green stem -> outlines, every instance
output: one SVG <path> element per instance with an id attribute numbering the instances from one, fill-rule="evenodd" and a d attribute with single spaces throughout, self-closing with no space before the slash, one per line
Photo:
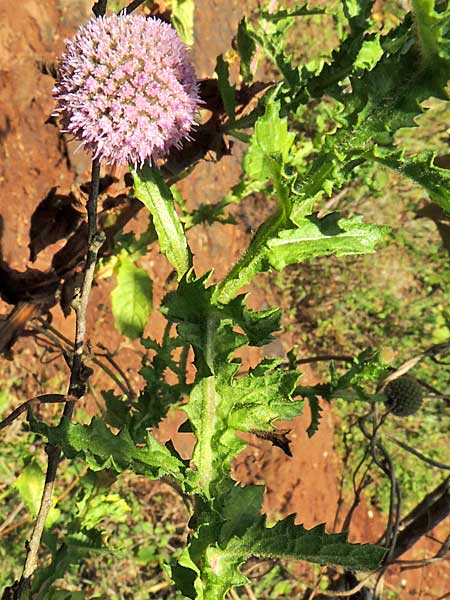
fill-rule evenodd
<path id="1" fill-rule="evenodd" d="M 219 302 L 223 304 L 230 302 L 240 288 L 247 283 L 253 274 L 260 270 L 261 264 L 264 258 L 265 246 L 268 239 L 275 236 L 284 223 L 283 212 L 279 209 L 275 214 L 271 215 L 260 227 L 256 233 L 249 247 L 221 282 L 217 286 L 212 298 L 212 302 Z"/>
<path id="2" fill-rule="evenodd" d="M 432 28 L 436 25 L 437 16 L 434 11 L 435 0 L 412 0 L 412 6 L 415 19 L 415 27 L 422 60 L 422 66 L 427 67 L 434 68 L 439 60 L 439 48 Z"/>
<path id="3" fill-rule="evenodd" d="M 216 317 L 208 317 L 206 324 L 206 344 L 205 357 L 208 368 L 212 374 L 202 378 L 194 389 L 192 393 L 200 395 L 199 402 L 200 408 L 199 412 L 200 422 L 195 432 L 197 440 L 192 460 L 196 467 L 198 475 L 198 487 L 206 496 L 210 497 L 210 486 L 212 482 L 214 473 L 213 463 L 214 461 L 214 453 L 212 447 L 212 441 L 215 433 L 216 419 L 216 378 L 214 374 L 215 344 L 215 336 L 218 324 Z"/>
<path id="4" fill-rule="evenodd" d="M 228 303 L 235 295 L 240 288 L 247 283 L 254 274 L 261 270 L 261 266 L 263 261 L 266 248 L 266 244 L 268 240 L 278 235 L 279 230 L 286 226 L 292 209 L 291 203 L 287 189 L 283 185 L 281 177 L 281 167 L 273 158 L 270 163 L 273 183 L 279 204 L 279 208 L 260 226 L 246 252 L 238 261 L 223 280 L 218 285 L 213 295 L 212 301 L 224 304 Z"/>

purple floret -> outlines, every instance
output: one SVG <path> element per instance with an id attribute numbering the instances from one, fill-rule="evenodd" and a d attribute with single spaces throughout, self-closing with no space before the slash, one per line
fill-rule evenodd
<path id="1" fill-rule="evenodd" d="M 166 154 L 173 147 L 180 147 L 183 140 L 188 139 L 199 104 L 198 87 L 193 68 L 189 61 L 188 50 L 171 25 L 155 18 L 121 14 L 90 19 L 86 25 L 80 28 L 75 38 L 66 42 L 66 48 L 59 65 L 59 76 L 54 91 L 58 104 L 56 111 L 61 117 L 64 128 L 82 142 L 86 150 L 91 151 L 94 157 L 110 163 L 142 165 L 146 159 L 152 162 Z"/>

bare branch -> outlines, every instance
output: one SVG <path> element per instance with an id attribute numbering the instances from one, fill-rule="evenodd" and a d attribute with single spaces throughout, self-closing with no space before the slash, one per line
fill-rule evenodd
<path id="1" fill-rule="evenodd" d="M 100 163 L 99 159 L 94 159 L 92 165 L 91 188 L 87 204 L 88 222 L 88 249 L 84 271 L 83 283 L 78 295 L 73 302 L 76 315 L 76 328 L 74 348 L 68 394 L 78 399 L 82 398 L 86 392 L 87 386 L 86 373 L 83 362 L 83 353 L 86 330 L 86 313 L 94 276 L 98 253 L 104 239 L 97 231 L 97 207 L 99 190 L 100 170 Z M 28 546 L 26 559 L 21 579 L 13 587 L 13 600 L 21 600 L 26 589 L 30 586 L 33 575 L 37 567 L 39 549 L 46 520 L 52 505 L 52 494 L 58 466 L 61 460 L 61 452 L 59 448 L 49 445 L 47 449 L 48 459 L 47 472 L 39 510 Z M 65 419 L 71 420 L 76 402 L 70 399 L 65 405 L 61 421 Z"/>
<path id="2" fill-rule="evenodd" d="M 374 571 L 370 573 L 355 586 L 349 590 L 345 590 L 341 591 L 337 590 L 320 590 L 320 595 L 331 597 L 348 597 L 352 596 L 362 589 L 373 577 L 378 571 Z M 312 595 L 310 595 L 309 599 L 312 600 L 317 592 L 317 589 Z"/>
<path id="3" fill-rule="evenodd" d="M 425 358 L 430 357 L 434 362 L 438 362 L 438 364 L 449 364 L 440 362 L 436 357 L 442 353 L 447 352 L 450 348 L 450 342 L 435 344 L 420 354 L 406 361 L 383 380 L 378 388 L 379 393 L 383 391 L 388 383 L 398 378 L 406 373 L 414 367 Z"/>
<path id="4" fill-rule="evenodd" d="M 78 399 L 73 396 L 61 394 L 44 394 L 30 399 L 23 403 L 11 412 L 5 419 L 0 422 L 0 431 L 7 427 L 9 425 L 22 414 L 30 408 L 32 404 L 47 403 L 65 403 L 70 401 L 74 402 Z"/>
<path id="5" fill-rule="evenodd" d="M 424 462 L 432 466 L 445 470 L 450 470 L 450 466 L 439 462 L 427 457 L 421 453 L 405 443 L 390 436 L 388 436 L 388 439 L 406 451 L 412 454 Z"/>
<path id="6" fill-rule="evenodd" d="M 400 556 L 410 548 L 423 536 L 433 529 L 444 519 L 450 514 L 450 476 L 429 495 L 425 497 L 419 505 L 414 509 L 412 519 L 410 515 L 400 524 L 400 531 L 396 543 L 389 557 L 389 562 L 392 563 Z M 405 521 L 408 524 L 404 527 Z"/>
<path id="7" fill-rule="evenodd" d="M 128 6 L 120 11 L 121 13 L 130 14 L 135 10 L 141 6 L 145 1 L 146 0 L 133 0 Z"/>
<path id="8" fill-rule="evenodd" d="M 97 17 L 103 16 L 105 14 L 107 6 L 107 0 L 97 0 L 94 4 L 92 8 L 93 14 Z"/>

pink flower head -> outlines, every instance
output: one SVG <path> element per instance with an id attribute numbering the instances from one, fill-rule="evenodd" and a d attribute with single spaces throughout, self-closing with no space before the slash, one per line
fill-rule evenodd
<path id="1" fill-rule="evenodd" d="M 119 14 L 90 19 L 86 25 L 80 28 L 75 38 L 66 42 L 66 48 L 59 65 L 59 77 L 53 93 L 58 102 L 56 113 L 61 115 L 65 130 L 81 140 L 86 150 L 91 151 L 94 157 L 110 163 L 142 165 L 145 160 L 153 161 L 165 155 L 173 146 L 180 147 L 183 139 L 189 139 L 189 133 L 194 124 L 194 116 L 200 103 L 194 70 L 189 61 L 188 51 L 172 26 L 158 19 L 135 15 Z"/>

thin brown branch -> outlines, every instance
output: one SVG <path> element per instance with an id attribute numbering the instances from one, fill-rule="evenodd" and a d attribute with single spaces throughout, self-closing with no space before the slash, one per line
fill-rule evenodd
<path id="1" fill-rule="evenodd" d="M 437 552 L 436 557 L 441 557 L 446 555 L 450 550 L 450 533 L 442 544 L 440 550 Z"/>
<path id="2" fill-rule="evenodd" d="M 0 538 L 5 537 L 10 533 L 15 530 L 30 522 L 30 519 L 31 521 L 29 514 L 18 521 L 5 528 L 0 531 Z"/>
<path id="3" fill-rule="evenodd" d="M 389 557 L 389 562 L 393 563 L 422 537 L 436 527 L 443 519 L 447 518 L 450 513 L 450 476 L 430 494 L 424 498 L 420 504 L 414 510 L 414 518 L 407 518 L 407 526 L 402 529 L 403 523 L 401 523 L 399 533 L 395 547 L 393 547 Z"/>
<path id="4" fill-rule="evenodd" d="M 390 436 L 386 439 L 388 439 L 400 447 L 404 450 L 412 454 L 424 462 L 430 465 L 438 468 L 444 470 L 450 470 L 450 466 L 439 462 L 427 457 L 415 449 L 405 443 Z"/>
<path id="5" fill-rule="evenodd" d="M 407 360 L 383 380 L 378 388 L 379 393 L 383 391 L 388 383 L 400 377 L 416 366 L 419 362 L 428 357 L 442 365 L 435 357 L 450 349 L 450 342 L 446 342 L 444 343 L 434 344 L 426 350 L 412 358 Z"/>
<path id="6" fill-rule="evenodd" d="M 446 561 L 450 561 L 450 557 L 432 557 L 428 559 L 408 560 L 398 560 L 394 563 L 400 566 L 401 571 L 411 570 L 415 569 L 422 568 L 441 562 Z"/>
<path id="7" fill-rule="evenodd" d="M 133 0 L 128 6 L 120 11 L 121 13 L 130 14 L 135 10 L 141 6 L 145 1 L 146 0 Z"/>
<path id="8" fill-rule="evenodd" d="M 100 174 L 100 163 L 99 159 L 94 159 L 92 165 L 91 188 L 87 204 L 88 222 L 88 249 L 85 266 L 83 283 L 78 296 L 74 299 L 73 304 L 76 315 L 76 328 L 74 348 L 68 395 L 82 398 L 86 391 L 87 383 L 84 372 L 83 353 L 86 331 L 86 325 L 87 307 L 92 286 L 98 253 L 104 239 L 97 231 L 97 209 Z M 49 512 L 52 506 L 52 494 L 58 466 L 61 460 L 61 452 L 59 448 L 49 445 L 47 449 L 48 461 L 47 471 L 40 506 L 28 546 L 26 559 L 21 579 L 13 588 L 14 600 L 21 600 L 25 591 L 29 587 L 38 563 L 38 554 L 45 523 Z M 70 401 L 65 404 L 62 419 L 71 420 L 75 405 L 75 401 Z"/>
<path id="9" fill-rule="evenodd" d="M 338 591 L 334 590 L 320 590 L 320 595 L 331 597 L 349 597 L 355 594 L 363 588 L 373 577 L 378 571 L 374 571 L 370 573 L 355 586 L 349 590 Z M 312 600 L 317 593 L 318 590 L 315 590 L 309 598 Z"/>
<path id="10" fill-rule="evenodd" d="M 77 397 L 61 394 L 43 394 L 28 400 L 20 405 L 9 414 L 5 419 L 0 422 L 0 431 L 4 429 L 25 412 L 34 404 L 47 403 L 66 403 L 70 401 L 76 401 Z"/>
<path id="11" fill-rule="evenodd" d="M 69 361 L 73 351 L 73 343 L 56 329 L 42 319 L 38 319 L 42 326 L 31 324 L 31 329 L 46 337 L 51 341 L 55 348 L 58 348 Z M 115 361 L 113 366 L 118 370 L 119 377 L 102 361 L 97 356 L 102 356 L 106 357 L 105 353 L 97 355 L 93 353 L 87 357 L 91 362 L 101 368 L 128 398 L 134 395 L 131 385 L 127 381 L 122 371 Z M 110 355 L 105 347 L 101 346 L 106 352 Z M 125 383 L 122 382 L 121 377 L 125 380 Z"/>
<path id="12" fill-rule="evenodd" d="M 331 355 L 320 355 L 306 358 L 302 359 L 297 359 L 296 362 L 297 365 L 313 363 L 320 362 L 335 361 L 344 362 L 348 362 L 350 363 L 354 361 L 354 357 L 347 355 L 335 355 L 329 354 Z"/>
<path id="13" fill-rule="evenodd" d="M 429 493 L 412 509 L 408 515 L 401 520 L 400 529 L 403 530 L 407 528 L 422 515 L 428 512 L 434 504 L 436 502 L 450 489 L 450 477 L 448 477 L 442 482 L 436 488 Z"/>
<path id="14" fill-rule="evenodd" d="M 17 504 L 12 511 L 5 520 L 0 527 L 0 538 L 2 535 L 3 531 L 4 531 L 10 527 L 11 523 L 13 523 L 25 506 L 26 505 L 22 502 L 21 502 Z"/>

